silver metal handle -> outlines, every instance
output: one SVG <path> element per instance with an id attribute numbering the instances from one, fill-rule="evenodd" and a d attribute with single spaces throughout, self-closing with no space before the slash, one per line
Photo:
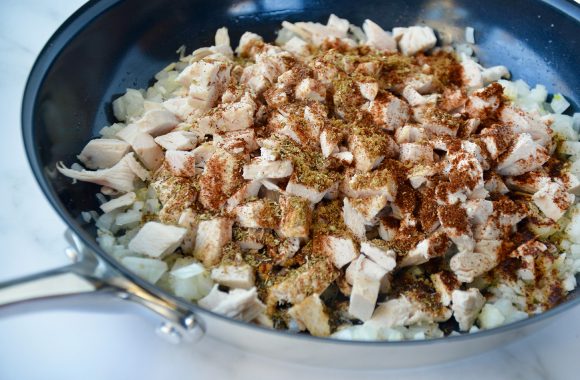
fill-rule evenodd
<path id="1" fill-rule="evenodd" d="M 206 329 L 191 311 L 165 299 L 159 297 L 131 281 L 120 272 L 85 247 L 82 243 L 71 231 L 67 231 L 65 236 L 71 246 L 65 252 L 74 263 L 67 266 L 0 283 L 0 318 L 25 312 L 32 312 L 48 307 L 70 307 L 104 311 L 109 311 L 115 309 L 107 306 L 120 303 L 120 299 L 142 307 L 138 308 L 147 312 L 146 316 L 163 321 L 157 331 L 160 336 L 173 343 L 184 341 L 195 341 L 202 337 Z"/>

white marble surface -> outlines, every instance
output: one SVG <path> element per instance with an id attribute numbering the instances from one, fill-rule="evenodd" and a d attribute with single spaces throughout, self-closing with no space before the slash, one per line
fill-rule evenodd
<path id="1" fill-rule="evenodd" d="M 546 329 L 522 341 L 480 356 L 436 367 L 394 371 L 352 372 L 311 368 L 273 361 L 233 349 L 207 338 L 194 346 L 172 346 L 158 339 L 149 323 L 132 314 L 112 315 L 65 311 L 41 313 L 4 319 L 0 315 L 0 379 L 84 379 L 178 379 L 182 378 L 243 379 L 345 379 L 353 377 L 368 379 L 463 379 L 467 378 L 498 379 L 577 379 L 580 373 L 580 308 L 577 308 Z M 84 1 L 80 0 L 1 0 L 0 5 L 0 104 L 3 136 L 0 140 L 0 197 L 5 200 L 0 216 L 0 239 L 2 246 L 0 257 L 0 281 L 16 276 L 65 264 L 63 231 L 65 227 L 43 197 L 30 172 L 21 143 L 19 112 L 22 92 L 27 75 L 35 57 L 51 34 Z"/>

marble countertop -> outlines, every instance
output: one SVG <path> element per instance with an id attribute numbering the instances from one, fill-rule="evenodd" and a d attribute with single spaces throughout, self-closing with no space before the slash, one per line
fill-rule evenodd
<path id="1" fill-rule="evenodd" d="M 278 362 L 239 351 L 207 338 L 195 345 L 175 346 L 159 340 L 149 322 L 129 313 L 112 315 L 73 311 L 44 312 L 0 319 L 0 379 L 84 379 L 178 379 L 182 378 L 245 379 L 346 379 L 354 376 L 366 379 L 463 379 L 574 379 L 580 372 L 580 308 L 576 308 L 545 329 L 521 341 L 485 354 L 445 365 L 419 369 L 363 372 L 328 370 Z M 65 226 L 48 204 L 34 180 L 26 160 L 21 140 L 19 113 L 22 93 L 28 72 L 36 56 L 48 38 L 65 19 L 82 4 L 84 0 L 3 0 L 0 5 L 0 99 L 3 137 L 0 142 L 0 193 L 4 206 L 0 214 L 0 240 L 3 244 L 0 262 L 0 281 L 17 276 L 66 264 L 64 232 Z"/>

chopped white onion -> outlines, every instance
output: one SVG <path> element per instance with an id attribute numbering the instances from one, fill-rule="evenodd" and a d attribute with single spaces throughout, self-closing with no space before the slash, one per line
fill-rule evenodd
<path id="1" fill-rule="evenodd" d="M 472 27 L 466 27 L 465 32 L 465 41 L 471 44 L 475 44 L 474 32 L 474 28 Z"/>
<path id="2" fill-rule="evenodd" d="M 564 97 L 561 93 L 555 93 L 553 97 L 551 102 L 550 105 L 554 113 L 561 114 L 569 108 L 570 104 Z"/>

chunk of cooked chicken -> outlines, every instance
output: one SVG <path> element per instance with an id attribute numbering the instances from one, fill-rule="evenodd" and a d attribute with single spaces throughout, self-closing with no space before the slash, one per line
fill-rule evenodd
<path id="1" fill-rule="evenodd" d="M 534 117 L 529 113 L 510 105 L 507 105 L 501 108 L 500 117 L 500 121 L 511 127 L 514 133 L 520 137 L 524 134 L 529 134 L 536 144 L 548 148 L 552 140 L 552 132 L 548 126 L 542 121 Z"/>
<path id="2" fill-rule="evenodd" d="M 546 216 L 554 221 L 558 221 L 565 213 L 575 200 L 575 196 L 567 192 L 563 185 L 553 182 L 549 182 L 541 188 L 533 195 L 532 199 L 536 205 Z"/>
<path id="3" fill-rule="evenodd" d="M 480 89 L 484 84 L 480 66 L 479 64 L 469 57 L 464 56 L 461 63 L 462 69 L 462 77 L 463 83 L 467 88 L 471 90 Z"/>
<path id="4" fill-rule="evenodd" d="M 349 314 L 363 321 L 370 319 L 375 308 L 381 284 L 381 281 L 388 271 L 361 254 L 359 258 L 352 262 L 349 267 L 352 278 L 352 287 L 349 306 Z"/>
<path id="5" fill-rule="evenodd" d="M 206 163 L 202 174 L 199 179 L 200 193 L 200 201 L 203 206 L 211 210 L 216 210 L 223 206 L 227 200 L 242 184 L 243 180 L 241 170 L 243 163 L 243 158 L 238 155 L 232 154 L 218 147 Z"/>
<path id="6" fill-rule="evenodd" d="M 218 289 L 218 285 L 215 285 L 207 296 L 199 300 L 198 304 L 202 307 L 216 313 L 223 315 L 227 317 L 234 318 L 249 322 L 262 314 L 265 309 L 264 304 L 259 300 L 256 288 L 247 289 L 232 289 L 229 293 L 223 292 Z"/>
<path id="7" fill-rule="evenodd" d="M 357 172 L 353 172 L 347 173 L 341 187 L 341 191 L 348 197 L 355 198 L 360 198 L 384 195 L 388 201 L 394 201 L 397 193 L 398 183 L 397 179 L 390 169 L 386 168 L 384 169 L 378 169 L 367 173 Z"/>
<path id="8" fill-rule="evenodd" d="M 389 328 L 403 326 L 407 326 L 417 324 L 426 324 L 445 321 L 451 317 L 451 311 L 441 313 L 441 314 L 432 312 L 423 307 L 421 302 L 402 295 L 397 298 L 391 299 L 384 303 L 379 304 L 375 310 L 370 320 L 366 321 L 369 325 Z"/>
<path id="9" fill-rule="evenodd" d="M 335 267 L 340 269 L 351 262 L 359 256 L 359 252 L 355 243 L 350 237 L 343 236 L 323 235 L 313 237 L 313 251 L 329 258 L 335 266 Z"/>
<path id="10" fill-rule="evenodd" d="M 527 172 L 521 175 L 508 177 L 505 178 L 505 183 L 509 189 L 526 193 L 533 194 L 537 192 L 543 188 L 547 186 L 552 182 L 550 177 L 542 169 Z"/>
<path id="11" fill-rule="evenodd" d="M 288 160 L 272 161 L 261 158 L 254 158 L 250 163 L 243 166 L 243 175 L 244 179 L 250 180 L 273 179 L 289 177 L 293 171 L 293 167 L 292 162 Z"/>
<path id="12" fill-rule="evenodd" d="M 503 154 L 499 157 L 497 165 L 495 169 L 499 174 L 503 175 L 514 176 L 523 174 L 541 167 L 549 158 L 548 150 L 534 141 L 529 133 L 520 133 L 511 147 Z"/>
<path id="13" fill-rule="evenodd" d="M 185 86 L 189 86 L 188 95 L 190 99 L 189 104 L 196 110 L 202 113 L 212 108 L 223 91 L 226 84 L 230 76 L 230 66 L 224 62 L 200 60 L 195 62 L 184 68 L 177 78 L 180 83 Z"/>
<path id="14" fill-rule="evenodd" d="M 280 225 L 280 233 L 283 237 L 290 238 L 308 238 L 310 231 L 312 220 L 312 212 L 311 203 L 306 199 L 300 197 L 288 196 L 281 196 L 279 199 L 279 204 L 281 212 Z"/>
<path id="15" fill-rule="evenodd" d="M 240 227 L 247 228 L 278 228 L 280 221 L 280 211 L 279 207 L 276 203 L 263 199 L 251 201 L 236 207 L 233 212 L 236 218 L 236 222 Z"/>
<path id="16" fill-rule="evenodd" d="M 413 26 L 405 28 L 399 28 L 398 32 L 395 38 L 398 42 L 398 45 L 401 52 L 406 55 L 414 55 L 420 52 L 424 52 L 434 47 L 437 41 L 434 31 L 430 27 L 424 26 Z"/>
<path id="17" fill-rule="evenodd" d="M 165 134 L 173 130 L 178 125 L 179 121 L 174 114 L 162 108 L 155 108 L 145 112 L 141 118 L 134 123 L 137 127 L 139 131 L 149 134 L 154 137 Z"/>
<path id="18" fill-rule="evenodd" d="M 207 267 L 211 267 L 219 263 L 223 254 L 222 251 L 223 246 L 232 239 L 232 228 L 233 222 L 230 218 L 218 217 L 208 220 L 204 220 L 199 223 L 196 235 L 195 247 L 194 248 L 193 255 L 203 263 Z"/>
<path id="19" fill-rule="evenodd" d="M 459 281 L 466 283 L 470 283 L 477 277 L 487 272 L 495 267 L 498 262 L 498 253 L 503 242 L 496 240 L 479 240 L 476 244 L 473 252 L 460 252 L 454 255 L 450 261 L 450 267 Z"/>
<path id="20" fill-rule="evenodd" d="M 196 175 L 195 160 L 195 155 L 191 152 L 187 151 L 173 150 L 167 150 L 165 154 L 165 161 L 169 169 L 173 175 L 183 177 L 193 177 Z"/>
<path id="21" fill-rule="evenodd" d="M 179 150 L 188 151 L 194 149 L 197 144 L 197 136 L 194 132 L 180 131 L 175 131 L 156 137 L 154 141 L 162 147 L 167 150 Z"/>
<path id="22" fill-rule="evenodd" d="M 430 275 L 430 279 L 432 283 L 434 288 L 439 295 L 441 302 L 443 306 L 449 306 L 452 300 L 452 295 L 453 291 L 459 288 L 461 284 L 455 277 L 453 274 L 447 271 L 442 271 Z"/>
<path id="23" fill-rule="evenodd" d="M 313 294 L 322 294 L 326 288 L 338 277 L 339 271 L 326 256 L 317 256 L 313 257 L 300 267 L 291 271 L 285 276 L 279 279 L 268 289 L 267 302 L 267 306 L 274 306 L 279 302 L 288 302 L 294 304 L 298 304 L 307 297 Z"/>
<path id="24" fill-rule="evenodd" d="M 301 330 L 307 329 L 311 335 L 323 337 L 330 335 L 331 330 L 330 325 L 330 318 L 320 297 L 319 294 L 312 294 L 299 303 L 293 306 L 288 310 L 288 314 L 297 322 Z"/>
<path id="25" fill-rule="evenodd" d="M 304 198 L 315 204 L 321 201 L 328 192 L 332 189 L 332 185 L 326 188 L 320 190 L 314 185 L 299 183 L 297 178 L 293 175 L 290 179 L 286 187 L 285 191 L 287 194 L 296 196 Z"/>
<path id="26" fill-rule="evenodd" d="M 459 325 L 460 331 L 468 331 L 472 326 L 483 306 L 485 302 L 485 299 L 477 288 L 471 288 L 466 291 L 457 289 L 452 292 L 452 303 L 451 307 L 455 318 Z"/>
<path id="27" fill-rule="evenodd" d="M 147 222 L 138 232 L 129 243 L 128 248 L 133 252 L 155 258 L 158 258 L 173 252 L 181 243 L 187 232 L 184 228 L 168 225 L 156 222 Z"/>
<path id="28" fill-rule="evenodd" d="M 433 162 L 434 157 L 433 152 L 433 147 L 427 144 L 415 143 L 403 143 L 400 146 L 399 160 L 403 162 L 420 163 L 425 163 L 427 164 Z"/>
<path id="29" fill-rule="evenodd" d="M 388 247 L 383 241 L 379 239 L 374 239 L 376 240 L 366 241 L 361 243 L 361 252 L 379 266 L 386 271 L 391 272 L 395 268 L 396 264 L 396 252 Z"/>
<path id="30" fill-rule="evenodd" d="M 306 101 L 313 101 L 324 102 L 326 97 L 326 87 L 320 82 L 315 79 L 309 78 L 305 78 L 295 87 L 295 95 L 296 99 Z"/>
<path id="31" fill-rule="evenodd" d="M 106 139 L 102 138 L 92 140 L 86 145 L 77 157 L 84 165 L 86 167 L 90 169 L 104 169 L 112 167 L 120 161 L 131 149 L 130 145 L 123 141 L 115 139 Z"/>
<path id="32" fill-rule="evenodd" d="M 348 145 L 349 151 L 353 153 L 355 168 L 358 170 L 367 172 L 375 168 L 386 158 L 393 158 L 397 156 L 399 150 L 397 145 L 389 135 L 381 131 L 370 129 L 355 129 L 353 133 L 348 136 Z"/>
<path id="33" fill-rule="evenodd" d="M 132 138 L 131 143 L 133 149 L 140 160 L 148 170 L 156 170 L 163 164 L 164 156 L 163 152 L 159 145 L 157 144 L 152 136 L 146 133 L 138 133 Z"/>
<path id="34" fill-rule="evenodd" d="M 449 249 L 451 245 L 450 241 L 443 231 L 437 231 L 430 236 L 420 241 L 415 248 L 411 249 L 407 253 L 402 259 L 399 264 L 400 267 L 422 264 L 428 262 L 431 258 L 438 257 L 445 255 Z"/>
<path id="35" fill-rule="evenodd" d="M 254 122 L 254 115 L 257 108 L 256 104 L 249 93 L 245 93 L 243 97 L 238 102 L 232 103 L 223 103 L 216 108 L 214 112 L 199 119 L 197 128 L 202 130 L 222 132 L 229 132 L 233 131 L 244 130 L 252 126 Z"/>
<path id="36" fill-rule="evenodd" d="M 249 264 L 237 264 L 239 263 L 226 264 L 222 263 L 217 267 L 212 269 L 211 274 L 211 279 L 221 285 L 231 288 L 249 289 L 253 287 L 255 282 L 254 270 Z"/>
<path id="37" fill-rule="evenodd" d="M 378 25 L 372 21 L 367 18 L 363 23 L 362 27 L 364 32 L 366 36 L 366 44 L 380 51 L 389 52 L 397 52 L 397 44 L 395 40 L 390 33 L 384 30 Z"/>
<path id="38" fill-rule="evenodd" d="M 361 81 L 357 82 L 357 84 L 360 94 L 367 100 L 371 101 L 375 99 L 379 91 L 379 83 L 375 80 L 368 80 L 366 81 Z"/>
<path id="39" fill-rule="evenodd" d="M 67 168 L 61 162 L 57 164 L 57 170 L 62 174 L 70 178 L 81 181 L 93 183 L 111 188 L 123 192 L 129 192 L 134 190 L 134 182 L 136 178 L 136 175 L 130 165 L 132 160 L 134 160 L 133 153 L 127 153 L 117 164 L 110 168 L 93 171 L 84 170 L 80 171 Z"/>
<path id="40" fill-rule="evenodd" d="M 380 92 L 370 103 L 368 111 L 373 117 L 374 122 L 378 125 L 390 131 L 393 131 L 401 127 L 409 120 L 410 114 L 410 107 L 406 102 L 389 93 L 384 92 Z"/>

